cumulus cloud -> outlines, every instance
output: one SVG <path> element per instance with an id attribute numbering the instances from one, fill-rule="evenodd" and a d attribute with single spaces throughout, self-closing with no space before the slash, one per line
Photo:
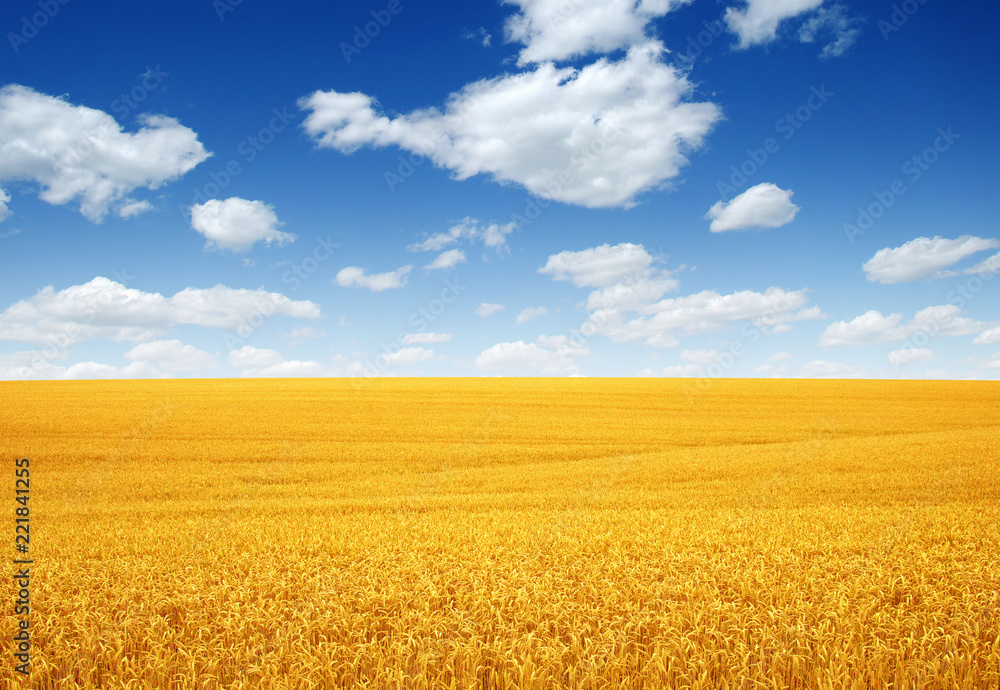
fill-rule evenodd
<path id="1" fill-rule="evenodd" d="M 742 49 L 773 42 L 777 39 L 779 30 L 789 27 L 797 18 L 802 20 L 793 37 L 804 43 L 822 42 L 824 46 L 819 57 L 825 59 L 843 55 L 856 41 L 860 33 L 860 25 L 865 22 L 862 18 L 850 16 L 843 4 L 823 5 L 823 0 L 747 0 L 744 6 L 727 8 L 724 18 L 729 30 L 739 37 L 737 48 Z"/>
<path id="2" fill-rule="evenodd" d="M 747 0 L 746 6 L 741 9 L 734 7 L 727 8 L 724 18 L 730 30 L 739 37 L 739 49 L 774 41 L 777 37 L 777 28 L 782 22 L 818 8 L 822 5 L 823 0 Z"/>
<path id="3" fill-rule="evenodd" d="M 914 281 L 927 278 L 934 279 L 946 277 L 955 273 L 943 271 L 950 266 L 980 251 L 1000 247 L 1000 241 L 966 235 L 955 239 L 945 239 L 937 236 L 933 238 L 919 237 L 895 248 L 883 248 L 863 265 L 869 281 L 887 284 Z"/>
<path id="4" fill-rule="evenodd" d="M 429 264 L 423 268 L 430 270 L 445 269 L 450 269 L 457 265 L 466 261 L 465 252 L 459 249 L 454 249 L 445 251 L 439 255 Z"/>
<path id="5" fill-rule="evenodd" d="M 282 354 L 272 349 L 263 349 L 247 345 L 237 350 L 229 352 L 228 361 L 231 366 L 238 369 L 242 369 L 241 376 L 262 378 L 330 376 L 336 372 L 314 361 L 286 360 Z"/>
<path id="6" fill-rule="evenodd" d="M 56 344 L 61 347 L 99 337 L 120 341 L 140 342 L 154 338 L 175 326 L 188 324 L 233 331 L 246 328 L 249 320 L 278 315 L 309 319 L 320 318 L 320 307 L 309 301 L 294 301 L 283 295 L 262 290 L 235 289 L 220 285 L 208 289 L 186 288 L 170 297 L 129 288 L 105 277 L 97 277 L 85 284 L 73 286 L 57 292 L 52 286 L 45 287 L 32 297 L 15 303 L 0 314 L 0 340 Z"/>
<path id="7" fill-rule="evenodd" d="M 1000 327 L 997 327 L 984 331 L 974 340 L 974 344 L 979 345 L 983 345 L 994 344 L 1000 342 Z"/>
<path id="8" fill-rule="evenodd" d="M 992 275 L 1000 271 L 1000 252 L 979 263 L 974 266 L 963 271 L 964 274 L 971 275 Z"/>
<path id="9" fill-rule="evenodd" d="M 162 340 L 144 343 L 135 346 L 125 354 L 125 358 L 137 362 L 145 362 L 154 364 L 160 369 L 172 372 L 196 372 L 209 370 L 215 368 L 216 364 L 213 355 L 175 340 Z"/>
<path id="10" fill-rule="evenodd" d="M 789 291 L 773 286 L 762 293 L 747 290 L 725 295 L 712 291 L 704 291 L 683 297 L 662 299 L 627 311 L 637 312 L 635 318 L 627 318 L 626 310 L 612 309 L 597 310 L 592 313 L 584 327 L 607 336 L 617 343 L 643 340 L 645 344 L 656 347 L 672 347 L 678 345 L 678 336 L 692 336 L 716 331 L 740 323 L 745 323 L 765 332 L 775 332 L 792 322 L 819 318 L 823 315 L 819 307 L 806 307 L 808 299 L 804 291 Z"/>
<path id="11" fill-rule="evenodd" d="M 41 351 L 19 351 L 14 353 L 0 354 L 0 380 L 44 380 L 67 379 L 114 379 L 137 378 L 170 378 L 169 374 L 144 361 L 132 362 L 124 368 L 92 361 L 80 362 L 67 367 L 53 361 L 59 357 L 52 357 Z"/>
<path id="12" fill-rule="evenodd" d="M 895 368 L 907 363 L 925 361 L 932 359 L 934 355 L 932 350 L 925 348 L 904 348 L 891 351 L 887 358 L 889 363 Z"/>
<path id="13" fill-rule="evenodd" d="M 646 41 L 646 25 L 655 17 L 659 17 L 692 0 L 572 0 L 504 0 L 505 4 L 516 5 L 521 9 L 505 22 L 505 35 L 507 42 L 518 42 L 525 46 L 518 58 L 518 64 L 563 60 L 592 53 L 605 53 Z"/>
<path id="14" fill-rule="evenodd" d="M 565 251 L 549 256 L 545 266 L 539 269 L 539 273 L 551 275 L 553 280 L 561 280 L 570 281 L 578 287 L 603 287 L 612 285 L 632 275 L 645 275 L 655 259 L 642 246 L 630 243 L 622 243 L 614 246 L 606 244 L 593 248 L 580 251 Z"/>
<path id="15" fill-rule="evenodd" d="M 472 242 L 481 242 L 485 247 L 494 249 L 499 253 L 509 251 L 506 246 L 507 236 L 516 228 L 516 223 L 512 222 L 504 224 L 488 223 L 466 216 L 462 221 L 450 228 L 445 232 L 435 234 L 417 243 L 412 244 L 407 247 L 410 251 L 438 251 L 461 240 Z"/>
<path id="16" fill-rule="evenodd" d="M 605 245 L 581 251 L 566 251 L 550 256 L 540 272 L 550 274 L 554 280 L 568 280 L 580 287 L 598 287 L 587 296 L 586 309 L 591 313 L 581 329 L 586 335 L 598 333 L 608 336 L 615 342 L 642 340 L 649 346 L 672 347 L 678 344 L 677 336 L 711 332 L 745 320 L 764 332 L 779 332 L 790 328 L 789 323 L 824 316 L 818 307 L 805 307 L 808 300 L 804 291 L 787 291 L 773 286 L 764 293 L 745 291 L 723 296 L 712 290 L 677 298 L 663 298 L 665 293 L 676 288 L 678 284 L 665 269 L 653 267 L 654 258 L 640 245 L 625 243 L 614 246 Z"/>
<path id="17" fill-rule="evenodd" d="M 362 93 L 316 92 L 300 100 L 299 106 L 309 113 L 302 125 L 319 146 L 350 153 L 363 146 L 395 146 L 424 155 L 460 181 L 482 173 L 501 183 L 516 183 L 541 198 L 594 208 L 632 206 L 637 195 L 663 186 L 680 173 L 690 151 L 699 147 L 722 113 L 714 103 L 690 101 L 694 87 L 680 71 L 662 61 L 663 45 L 654 41 L 631 47 L 621 60 L 602 59 L 578 69 L 545 62 L 528 71 L 471 83 L 449 97 L 442 108 L 426 108 L 391 118 L 379 111 L 373 98 Z"/>
<path id="18" fill-rule="evenodd" d="M 489 317 L 505 309 L 505 306 L 501 304 L 487 303 L 481 303 L 475 310 L 476 315 L 485 318 Z"/>
<path id="19" fill-rule="evenodd" d="M 838 321 L 828 326 L 820 337 L 819 345 L 824 347 L 870 345 L 882 344 L 903 340 L 922 332 L 928 337 L 969 335 L 983 331 L 989 324 L 961 316 L 961 311 L 956 305 L 938 305 L 919 310 L 909 323 L 903 324 L 901 312 L 884 316 L 878 310 L 870 310 L 850 321 Z"/>
<path id="20" fill-rule="evenodd" d="M 401 288 L 406 285 L 408 273 L 412 270 L 412 265 L 405 265 L 394 271 L 377 274 L 368 274 L 365 269 L 357 267 L 347 267 L 338 272 L 335 281 L 340 287 L 360 287 L 367 288 L 375 292 L 380 292 L 387 289 Z"/>
<path id="21" fill-rule="evenodd" d="M 589 350 L 583 346 L 577 346 L 566 336 L 542 336 L 530 344 L 522 341 L 499 343 L 485 350 L 477 357 L 475 364 L 477 368 L 487 371 L 535 372 L 545 375 L 579 375 L 579 367 L 574 358 L 589 354 Z"/>
<path id="22" fill-rule="evenodd" d="M 772 362 L 776 361 L 781 361 L 789 359 L 791 356 L 791 354 L 787 352 L 779 352 L 772 355 L 767 360 Z"/>
<path id="23" fill-rule="evenodd" d="M 864 370 L 855 366 L 843 363 L 824 361 L 826 360 L 815 360 L 802 365 L 800 372 L 800 377 L 805 378 L 858 378 L 864 375 Z"/>
<path id="24" fill-rule="evenodd" d="M 256 243 L 262 241 L 269 246 L 273 242 L 279 245 L 296 240 L 294 235 L 278 231 L 280 224 L 272 206 L 259 201 L 252 201 L 236 197 L 223 200 L 209 200 L 203 204 L 191 206 L 191 227 L 207 238 L 206 247 L 216 247 L 236 252 L 246 252 Z"/>
<path id="25" fill-rule="evenodd" d="M 773 228 L 782 226 L 792 221 L 800 208 L 791 202 L 793 190 L 783 190 L 771 183 L 761 183 L 747 190 L 728 202 L 717 201 L 704 217 L 711 220 L 710 231 L 717 232 L 755 228 Z"/>
<path id="26" fill-rule="evenodd" d="M 235 368 L 250 369 L 260 369 L 272 366 L 284 361 L 284 357 L 278 352 L 272 349 L 263 349 L 248 345 L 246 345 L 238 350 L 231 351 L 228 356 L 228 363 Z"/>
<path id="27" fill-rule="evenodd" d="M 411 365 L 430 360 L 435 358 L 434 350 L 421 347 L 405 347 L 393 353 L 386 353 L 384 357 L 388 365 Z"/>
<path id="28" fill-rule="evenodd" d="M 127 219 L 144 213 L 152 209 L 153 205 L 148 201 L 144 200 L 138 201 L 130 199 L 126 199 L 122 203 L 118 210 L 119 217 Z"/>
<path id="29" fill-rule="evenodd" d="M 77 203 L 81 213 L 93 222 L 100 222 L 113 206 L 121 205 L 126 214 L 145 210 L 141 203 L 126 199 L 133 190 L 140 188 L 155 189 L 183 175 L 209 157 L 196 134 L 173 118 L 160 115 L 143 115 L 139 117 L 142 126 L 136 133 L 125 132 L 112 116 L 102 111 L 69 103 L 65 99 L 46 95 L 20 85 L 7 85 L 0 91 L 0 180 L 28 180 L 39 184 L 39 198 L 53 205 Z"/>
<path id="30" fill-rule="evenodd" d="M 452 339 L 453 334 L 427 333 L 412 333 L 404 336 L 402 340 L 403 344 L 409 345 L 424 344 L 429 344 L 446 342 Z"/>
<path id="31" fill-rule="evenodd" d="M 520 312 L 516 318 L 516 322 L 519 324 L 523 324 L 529 321 L 537 319 L 548 314 L 548 310 L 543 305 L 538 307 L 532 307 L 526 308 Z"/>

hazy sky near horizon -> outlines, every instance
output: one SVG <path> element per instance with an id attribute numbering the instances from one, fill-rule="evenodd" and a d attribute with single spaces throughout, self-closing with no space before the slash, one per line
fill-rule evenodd
<path id="1" fill-rule="evenodd" d="M 1000 63 L 991 31 L 1000 14 L 992 4 L 802 0 L 526 0 L 456 3 L 404 0 L 347 3 L 190 0 L 159 4 L 62 0 L 10 0 L 0 12 L 0 379 L 279 376 L 455 375 L 998 378 L 1000 371 L 1000 234 L 998 226 Z"/>

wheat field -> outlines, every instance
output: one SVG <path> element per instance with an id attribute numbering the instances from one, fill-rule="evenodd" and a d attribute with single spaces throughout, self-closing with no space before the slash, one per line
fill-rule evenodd
<path id="1" fill-rule="evenodd" d="M 1000 386 L 987 382 L 716 380 L 696 386 L 681 379 L 352 379 L 214 380 L 0 383 L 0 435 L 5 461 L 31 459 L 32 675 L 23 679 L 6 653 L 0 671 L 4 688 L 998 688 L 1000 680 Z M 14 625 L 5 615 L 4 649 L 12 648 Z M 10 576 L 2 577 L 4 602 L 16 598 Z"/>

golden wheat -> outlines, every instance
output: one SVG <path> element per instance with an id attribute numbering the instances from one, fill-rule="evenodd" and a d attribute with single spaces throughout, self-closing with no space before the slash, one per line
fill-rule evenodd
<path id="1" fill-rule="evenodd" d="M 8 654 L 0 666 L 4 686 L 40 688 L 1000 688 L 1000 386 L 974 382 L 713 381 L 708 387 L 672 380 L 390 379 L 363 383 L 344 380 L 0 383 L 0 436 L 7 463 L 23 455 L 32 458 L 33 658 L 31 678 L 20 679 Z M 14 598 L 10 577 L 3 577 L 5 602 Z M 3 630 L 6 650 L 14 635 L 9 621 Z"/>

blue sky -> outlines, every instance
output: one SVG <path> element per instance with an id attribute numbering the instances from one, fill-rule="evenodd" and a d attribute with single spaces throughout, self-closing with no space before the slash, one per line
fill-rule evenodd
<path id="1" fill-rule="evenodd" d="M 997 60 L 991 37 L 975 27 L 994 25 L 1000 10 L 983 4 L 971 12 L 937 0 L 891 3 L 818 0 L 535 0 L 453 4 L 400 0 L 342 4 L 200 0 L 162 5 L 13 0 L 0 11 L 0 269 L 0 379 L 253 376 L 532 375 L 746 377 L 996 378 L 1000 372 L 1000 318 L 994 276 L 1000 267 L 1000 230 L 997 226 Z"/>

